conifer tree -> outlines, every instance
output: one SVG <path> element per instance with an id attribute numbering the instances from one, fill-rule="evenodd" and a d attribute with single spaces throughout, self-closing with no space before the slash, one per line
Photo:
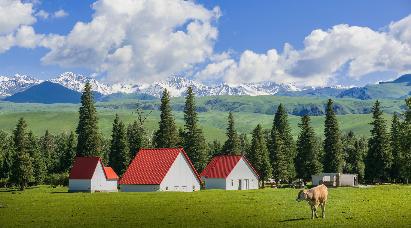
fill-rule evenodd
<path id="1" fill-rule="evenodd" d="M 344 162 L 343 172 L 346 173 L 358 174 L 359 179 L 362 180 L 364 176 L 364 159 L 367 152 L 367 144 L 365 138 L 357 138 L 354 133 L 351 131 L 343 137 L 343 142 Z"/>
<path id="2" fill-rule="evenodd" d="M 134 158 L 134 157 L 139 150 L 148 146 L 148 140 L 144 126 L 143 126 L 137 121 L 135 121 L 127 126 L 127 135 L 130 153 L 129 152 L 130 158 Z"/>
<path id="3" fill-rule="evenodd" d="M 247 152 L 247 157 L 255 169 L 256 169 L 260 176 L 260 179 L 262 183 L 262 187 L 264 187 L 264 181 L 269 180 L 267 179 L 271 177 L 272 172 L 272 168 L 269 159 L 268 149 L 267 149 L 261 125 L 259 123 L 253 131 L 252 136 L 252 140 L 248 153 Z"/>
<path id="4" fill-rule="evenodd" d="M 172 113 L 172 109 L 170 105 L 170 97 L 168 91 L 165 89 L 163 92 L 161 100 L 160 111 L 161 111 L 159 125 L 159 129 L 155 132 L 154 139 L 154 143 L 156 148 L 173 148 L 178 146 L 179 140 L 178 132 L 176 127 L 174 118 Z"/>
<path id="5" fill-rule="evenodd" d="M 288 121 L 288 115 L 283 105 L 281 103 L 277 109 L 273 122 L 273 125 L 271 130 L 270 149 L 269 147 L 271 160 L 273 167 L 274 172 L 273 175 L 276 179 L 283 181 L 292 181 L 296 174 L 294 162 L 296 154 L 296 150 L 295 143 L 292 136 L 290 127 Z"/>
<path id="6" fill-rule="evenodd" d="M 300 129 L 300 133 L 297 142 L 297 150 L 296 163 L 295 168 L 296 166 L 297 177 L 307 180 L 311 179 L 311 175 L 319 174 L 322 170 L 322 166 L 320 158 L 320 154 L 314 130 L 311 125 L 310 121 L 310 117 L 308 115 L 304 115 L 301 119 L 301 123 L 299 125 Z"/>
<path id="7" fill-rule="evenodd" d="M 208 147 L 209 151 L 208 149 L 208 155 L 209 157 L 213 157 L 217 155 L 221 154 L 222 149 L 222 145 L 221 145 L 220 141 L 216 140 L 213 140 L 213 142 L 209 143 Z"/>
<path id="8" fill-rule="evenodd" d="M 34 171 L 34 180 L 36 184 L 41 184 L 43 183 L 47 173 L 47 168 L 43 157 L 41 153 L 39 148 L 39 144 L 37 139 L 31 131 L 28 134 L 28 152 L 32 160 L 33 169 Z"/>
<path id="9" fill-rule="evenodd" d="M 78 136 L 77 145 L 77 156 L 100 156 L 101 151 L 100 139 L 97 122 L 98 122 L 97 113 L 94 103 L 90 82 L 85 84 L 84 90 L 81 97 L 81 106 L 79 110 L 79 120 L 76 132 Z"/>
<path id="10" fill-rule="evenodd" d="M 187 94 L 185 102 L 184 113 L 184 118 L 185 122 L 183 135 L 183 146 L 188 156 L 193 163 L 194 167 L 198 170 L 203 170 L 206 165 L 208 160 L 207 151 L 207 147 L 205 139 L 202 130 L 199 125 L 198 120 L 198 115 L 196 109 L 195 96 L 191 87 L 187 88 Z"/>
<path id="11" fill-rule="evenodd" d="M 240 150 L 242 154 L 242 155 L 246 155 L 246 154 L 249 150 L 250 146 L 251 146 L 247 136 L 247 134 L 243 133 L 244 134 L 240 134 L 239 139 L 240 146 Z M 264 132 L 263 133 L 264 135 Z"/>
<path id="12" fill-rule="evenodd" d="M 41 153 L 44 159 L 47 170 L 50 173 L 54 172 L 56 167 L 56 159 L 55 161 L 56 156 L 56 152 L 54 136 L 50 134 L 50 133 L 47 129 L 43 137 L 41 137 L 40 142 L 40 147 Z"/>
<path id="13" fill-rule="evenodd" d="M 12 140 L 9 135 L 5 132 L 0 130 L 0 152 L 1 156 L 0 167 L 0 178 L 4 178 L 8 179 L 10 177 L 12 164 L 13 164 L 14 151 L 12 147 Z"/>
<path id="14" fill-rule="evenodd" d="M 324 172 L 333 173 L 338 172 L 336 173 L 341 173 L 343 170 L 344 157 L 342 149 L 341 135 L 335 113 L 333 109 L 333 102 L 330 98 L 327 103 L 326 111 L 325 124 L 324 134 L 325 138 L 324 143 Z"/>
<path id="15" fill-rule="evenodd" d="M 29 183 L 34 181 L 34 173 L 32 164 L 32 160 L 27 150 L 28 146 L 27 125 L 24 119 L 20 118 L 16 127 L 13 133 L 13 147 L 15 152 L 13 160 L 11 176 L 11 182 L 19 186 L 20 190 L 24 190 L 28 185 Z"/>
<path id="16" fill-rule="evenodd" d="M 370 182 L 381 181 L 385 181 L 389 180 L 392 162 L 392 154 L 389 146 L 390 146 L 388 137 L 386 127 L 385 121 L 383 117 L 383 113 L 380 108 L 380 102 L 377 100 L 374 105 L 372 110 L 373 114 L 373 119 L 371 133 L 371 137 L 368 142 L 368 153 L 366 159 L 365 178 Z"/>
<path id="17" fill-rule="evenodd" d="M 121 122 L 117 113 L 113 123 L 112 136 L 110 151 L 109 160 L 109 164 L 114 170 L 119 175 L 123 174 L 126 170 L 130 160 L 129 155 L 129 149 L 127 143 L 127 139 L 126 130 L 124 125 L 122 121 Z"/>
<path id="18" fill-rule="evenodd" d="M 406 110 L 404 114 L 405 118 L 404 123 L 402 124 L 401 151 L 401 164 L 400 175 L 406 184 L 408 184 L 411 179 L 411 125 L 411 97 L 405 100 L 406 106 Z"/>
<path id="19" fill-rule="evenodd" d="M 391 177 L 394 182 L 400 181 L 401 175 L 401 166 L 403 158 L 402 157 L 402 150 L 401 139 L 403 136 L 402 127 L 397 113 L 394 113 L 392 118 L 390 134 L 390 144 L 393 161 L 391 169 Z"/>
<path id="20" fill-rule="evenodd" d="M 74 161 L 74 159 L 76 155 L 76 137 L 74 133 L 75 132 L 69 132 L 71 133 L 67 136 L 63 138 L 62 146 L 60 154 L 60 160 L 59 164 L 60 168 L 60 172 L 69 172 L 71 168 Z"/>
<path id="21" fill-rule="evenodd" d="M 227 139 L 223 146 L 222 150 L 222 154 L 225 155 L 239 155 L 243 152 L 240 151 L 240 144 L 239 137 L 235 128 L 235 124 L 234 117 L 232 113 L 233 112 L 229 112 L 228 121 L 228 126 L 226 132 Z"/>

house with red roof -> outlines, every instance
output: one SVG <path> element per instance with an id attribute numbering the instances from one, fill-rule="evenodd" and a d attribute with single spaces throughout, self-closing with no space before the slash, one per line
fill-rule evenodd
<path id="1" fill-rule="evenodd" d="M 185 152 L 183 148 L 157 148 L 155 149 L 140 149 L 119 182 L 120 190 L 124 192 L 140 192 L 163 191 L 175 191 L 190 192 L 200 190 L 200 186 L 201 180 L 195 168 Z"/>
<path id="2" fill-rule="evenodd" d="M 221 156 L 217 156 L 213 158 L 200 175 L 204 183 L 205 189 L 216 189 L 235 190 L 239 190 L 258 189 L 259 185 L 259 175 L 250 163 L 244 156 L 236 155 L 223 155 Z"/>
<path id="3" fill-rule="evenodd" d="M 98 157 L 76 157 L 74 161 L 73 166 L 70 172 L 69 179 L 69 192 L 117 192 L 118 190 L 117 186 L 119 177 L 118 176 L 111 167 L 105 167 L 100 158 Z"/>

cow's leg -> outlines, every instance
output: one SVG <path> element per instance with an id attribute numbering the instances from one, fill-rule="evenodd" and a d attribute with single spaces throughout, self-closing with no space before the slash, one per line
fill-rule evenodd
<path id="1" fill-rule="evenodd" d="M 318 218 L 317 212 L 318 204 L 317 204 L 315 205 L 314 206 L 314 212 L 315 218 Z"/>
<path id="2" fill-rule="evenodd" d="M 315 208 L 314 205 L 310 205 L 311 207 L 311 219 L 314 219 Z"/>
<path id="3" fill-rule="evenodd" d="M 324 201 L 321 205 L 322 211 L 322 218 L 325 218 L 325 208 L 326 204 Z"/>

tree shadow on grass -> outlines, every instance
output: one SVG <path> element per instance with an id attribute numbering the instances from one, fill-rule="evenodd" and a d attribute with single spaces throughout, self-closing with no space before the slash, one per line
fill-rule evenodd
<path id="1" fill-rule="evenodd" d="M 71 192 L 65 191 L 57 191 L 53 192 L 50 192 L 50 194 L 71 194 Z"/>
<path id="2" fill-rule="evenodd" d="M 300 221 L 306 220 L 309 218 L 291 218 L 293 219 L 289 219 L 278 221 L 281 223 L 285 222 L 289 222 Z"/>

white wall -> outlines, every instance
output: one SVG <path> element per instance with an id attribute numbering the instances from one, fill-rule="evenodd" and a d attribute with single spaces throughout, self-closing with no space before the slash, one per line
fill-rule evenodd
<path id="1" fill-rule="evenodd" d="M 227 175 L 226 182 L 226 189 L 229 190 L 242 190 L 253 189 L 258 189 L 258 178 L 246 161 L 242 157 L 239 161 L 228 176 Z M 240 188 L 239 183 L 241 179 L 241 189 Z M 246 186 L 245 182 L 248 182 L 248 186 Z"/>
<path id="2" fill-rule="evenodd" d="M 88 179 L 69 179 L 69 192 L 83 191 L 87 191 L 90 192 L 91 190 L 91 181 Z"/>
<path id="3" fill-rule="evenodd" d="M 205 189 L 226 189 L 226 180 L 223 178 L 203 178 L 203 180 L 205 184 Z"/>
<path id="4" fill-rule="evenodd" d="M 159 185 L 120 185 L 120 191 L 125 192 L 148 192 L 159 191 L 160 187 Z"/>
<path id="5" fill-rule="evenodd" d="M 98 162 L 97 166 L 92 177 L 91 182 L 91 190 L 92 192 L 96 191 L 113 192 L 117 192 L 117 180 L 114 180 L 108 181 L 106 178 L 103 167 L 101 163 L 102 162 Z"/>
<path id="6" fill-rule="evenodd" d="M 176 159 L 167 173 L 164 178 L 160 185 L 160 191 L 178 191 L 189 192 L 196 191 L 200 190 L 200 183 L 191 167 L 183 154 L 180 152 Z"/>
<path id="7" fill-rule="evenodd" d="M 353 174 L 342 174 L 340 177 L 340 186 L 355 186 L 355 184 L 356 184 L 354 180 L 355 180 L 356 177 L 357 179 L 357 175 Z M 358 183 L 358 178 L 357 181 Z"/>
<path id="8" fill-rule="evenodd" d="M 312 184 L 315 186 L 319 185 L 320 181 L 336 181 L 337 179 L 337 177 L 336 177 L 338 173 L 321 173 L 323 174 L 313 175 L 312 176 Z M 339 186 L 355 186 L 356 183 L 355 183 L 354 179 L 359 177 L 355 174 L 340 174 L 339 178 Z M 358 179 L 357 178 L 357 181 L 358 183 Z M 338 186 L 338 183 L 336 183 L 337 184 Z"/>

